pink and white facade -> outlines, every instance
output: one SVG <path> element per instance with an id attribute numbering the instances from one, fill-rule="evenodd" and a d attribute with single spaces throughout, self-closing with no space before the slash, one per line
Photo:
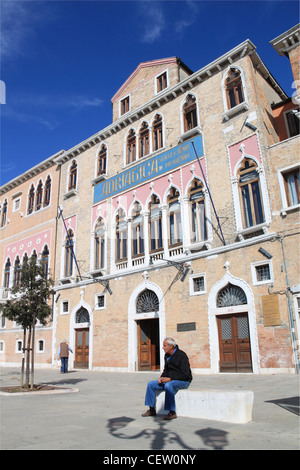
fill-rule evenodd
<path id="1" fill-rule="evenodd" d="M 130 371 L 159 370 L 163 365 L 161 342 L 166 335 L 175 337 L 180 347 L 188 353 L 193 371 L 197 373 L 294 373 L 298 366 L 296 347 L 300 334 L 299 307 L 300 301 L 298 260 L 295 255 L 299 242 L 297 227 L 300 206 L 298 153 L 299 127 L 294 119 L 299 106 L 289 99 L 260 59 L 251 40 L 245 42 L 194 73 L 175 57 L 141 63 L 112 98 L 113 118 L 110 125 L 71 149 L 53 157 L 49 171 L 54 183 L 56 174 L 60 174 L 60 187 L 51 194 L 51 205 L 42 209 L 47 218 L 37 224 L 36 210 L 28 214 L 28 202 L 39 186 L 39 176 L 31 175 L 27 182 L 2 195 L 8 201 L 17 199 L 24 191 L 22 229 L 10 231 L 10 225 L 0 228 L 5 237 L 1 243 L 2 285 L 5 293 L 5 265 L 33 252 L 40 253 L 47 246 L 56 292 L 53 304 L 53 321 L 42 334 L 52 336 L 51 347 L 39 362 L 56 365 L 59 342 L 65 337 L 74 351 L 70 358 L 70 367 L 100 370 Z M 3 362 L 17 362 L 17 352 L 9 353 L 19 333 L 13 325 L 4 325 L 1 332 L 5 347 L 2 352 Z M 276 127 L 278 112 L 286 111 L 286 134 L 282 130 L 282 122 Z M 298 47 L 296 29 L 293 47 Z M 58 205 L 61 217 L 56 218 Z M 12 210 L 11 221 L 17 215 Z"/>

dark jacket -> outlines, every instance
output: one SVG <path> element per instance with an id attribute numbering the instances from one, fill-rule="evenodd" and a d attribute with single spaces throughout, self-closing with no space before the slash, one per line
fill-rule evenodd
<path id="1" fill-rule="evenodd" d="M 161 377 L 168 377 L 174 380 L 188 381 L 191 382 L 192 380 L 192 375 L 191 371 L 188 357 L 185 352 L 180 350 L 178 346 L 176 346 L 176 351 L 171 355 L 165 355 L 165 365 L 164 370 Z"/>

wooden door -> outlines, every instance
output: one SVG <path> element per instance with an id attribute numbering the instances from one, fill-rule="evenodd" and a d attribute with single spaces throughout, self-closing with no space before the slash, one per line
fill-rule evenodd
<path id="1" fill-rule="evenodd" d="M 87 328 L 83 328 L 81 329 L 77 329 L 76 332 L 75 355 L 75 360 L 74 367 L 77 368 L 88 368 L 89 366 L 89 329 Z"/>
<path id="2" fill-rule="evenodd" d="M 224 315 L 217 317 L 219 336 L 220 360 L 220 372 L 252 372 L 251 351 L 248 318 L 247 312 L 246 314 Z"/>
<path id="3" fill-rule="evenodd" d="M 138 321 L 138 370 L 155 370 L 160 368 L 159 353 L 159 323 L 158 319 L 148 320 Z"/>

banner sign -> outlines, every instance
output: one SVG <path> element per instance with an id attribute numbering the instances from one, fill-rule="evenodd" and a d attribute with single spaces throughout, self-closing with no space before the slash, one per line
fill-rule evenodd
<path id="1" fill-rule="evenodd" d="M 164 152 L 134 166 L 129 169 L 124 171 L 109 179 L 102 181 L 95 185 L 94 190 L 94 204 L 153 179 L 166 173 L 170 173 L 171 171 L 196 159 L 197 158 L 190 140 L 185 142 L 178 146 L 174 147 L 169 150 Z M 193 139 L 199 159 L 203 156 L 203 146 L 202 135 L 199 135 Z"/>

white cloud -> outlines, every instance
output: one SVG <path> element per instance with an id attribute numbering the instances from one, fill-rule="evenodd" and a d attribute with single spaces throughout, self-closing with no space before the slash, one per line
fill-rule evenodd
<path id="1" fill-rule="evenodd" d="M 24 52 L 26 48 L 27 39 L 34 37 L 33 28 L 34 25 L 37 21 L 37 15 L 32 9 L 32 5 L 27 2 L 6 1 L 1 0 L 1 51 L 2 59 L 13 57 L 16 55 Z"/>
<path id="2" fill-rule="evenodd" d="M 164 33 L 172 29 L 178 36 L 182 36 L 187 32 L 189 27 L 194 23 L 197 17 L 199 6 L 196 1 L 190 0 L 186 1 L 170 2 L 167 0 L 163 1 L 154 1 L 150 2 L 146 1 L 141 1 L 137 2 L 138 8 L 138 12 L 143 31 L 141 38 L 142 42 L 151 44 L 162 37 Z"/>
<path id="3" fill-rule="evenodd" d="M 159 2 L 139 2 L 139 13 L 142 19 L 141 22 L 143 29 L 143 34 L 141 40 L 146 43 L 152 44 L 154 42 L 159 39 L 166 25 L 166 23 L 162 7 Z"/>
<path id="4" fill-rule="evenodd" d="M 35 108 L 56 109 L 71 109 L 73 110 L 86 108 L 91 107 L 98 107 L 103 105 L 104 101 L 103 99 L 96 97 L 91 97 L 84 95 L 72 95 L 68 96 L 66 95 L 62 96 L 58 94 L 52 94 L 50 93 L 46 95 L 41 94 L 37 95 L 30 93 L 31 94 L 25 93 L 27 94 L 18 94 L 13 97 L 13 105 L 24 105 L 27 107 Z"/>
<path id="5" fill-rule="evenodd" d="M 190 26 L 195 22 L 198 12 L 198 5 L 193 1 L 187 1 L 185 5 L 189 8 L 187 9 L 183 9 L 181 13 L 181 17 L 179 21 L 175 21 L 175 29 L 176 33 L 180 36 L 183 36 Z M 183 15 L 185 14 L 187 10 L 187 14 Z"/>

